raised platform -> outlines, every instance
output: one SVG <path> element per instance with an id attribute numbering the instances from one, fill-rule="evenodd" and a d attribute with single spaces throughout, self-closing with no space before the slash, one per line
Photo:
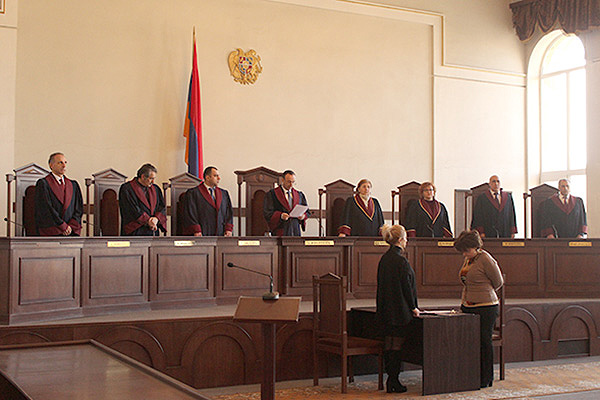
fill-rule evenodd
<path id="1" fill-rule="evenodd" d="M 232 317 L 235 308 L 232 304 L 208 307 L 173 310 L 151 310 L 39 323 L 24 323 L 0 327 L 0 344 L 37 343 L 93 339 L 196 388 L 203 388 L 258 383 L 260 379 L 262 338 L 259 325 L 233 322 Z M 596 328 L 600 322 L 600 299 L 513 299 L 506 301 L 506 361 L 532 361 L 564 357 L 600 355 L 600 342 Z M 277 331 L 277 380 L 305 379 L 312 377 L 312 302 L 306 301 L 301 303 L 301 315 L 298 323 L 279 325 Z M 443 307 L 458 308 L 459 299 L 420 299 L 418 304 L 422 309 Z M 322 363 L 322 376 L 338 374 L 339 362 Z M 375 306 L 372 299 L 348 300 L 348 308 Z"/>

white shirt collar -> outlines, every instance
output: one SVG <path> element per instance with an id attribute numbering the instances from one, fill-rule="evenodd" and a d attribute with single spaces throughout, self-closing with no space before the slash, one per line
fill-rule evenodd
<path id="1" fill-rule="evenodd" d="M 52 172 L 53 177 L 54 177 L 59 184 L 65 180 L 63 180 L 64 178 L 64 174 L 63 177 L 60 177 Z"/>

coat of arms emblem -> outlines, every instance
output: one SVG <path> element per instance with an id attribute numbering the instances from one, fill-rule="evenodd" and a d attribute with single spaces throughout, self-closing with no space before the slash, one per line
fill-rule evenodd
<path id="1" fill-rule="evenodd" d="M 229 54 L 228 61 L 230 72 L 236 82 L 243 84 L 250 84 L 255 83 L 258 77 L 258 74 L 262 72 L 262 68 L 260 56 L 256 52 L 254 49 L 244 53 L 242 49 L 239 48 L 235 51 L 233 51 Z"/>

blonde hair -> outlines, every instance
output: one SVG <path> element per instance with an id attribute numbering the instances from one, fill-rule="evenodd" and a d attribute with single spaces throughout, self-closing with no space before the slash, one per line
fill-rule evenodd
<path id="1" fill-rule="evenodd" d="M 407 239 L 407 234 L 405 228 L 401 225 L 396 225 L 390 226 L 389 224 L 385 224 L 381 227 L 382 237 L 387 243 L 391 245 L 396 245 L 401 238 Z"/>

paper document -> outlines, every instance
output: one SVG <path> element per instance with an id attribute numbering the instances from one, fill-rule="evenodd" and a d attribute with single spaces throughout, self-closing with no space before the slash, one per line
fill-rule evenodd
<path id="1" fill-rule="evenodd" d="M 298 218 L 304 214 L 308 209 L 308 206 L 299 204 L 295 206 L 289 214 L 290 217 L 294 218 Z"/>

